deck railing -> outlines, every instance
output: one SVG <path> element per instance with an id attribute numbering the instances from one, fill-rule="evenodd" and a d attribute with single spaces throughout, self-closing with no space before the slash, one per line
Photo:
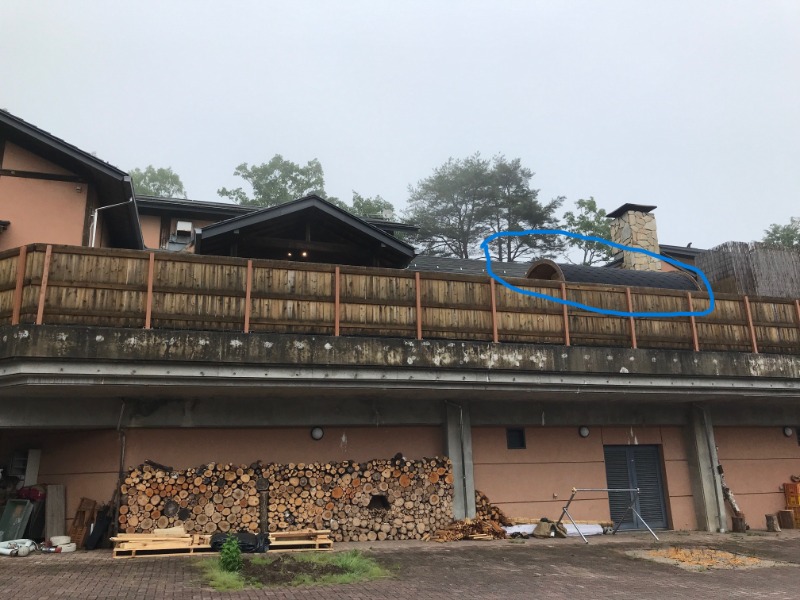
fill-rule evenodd
<path id="1" fill-rule="evenodd" d="M 758 298 L 725 294 L 716 296 L 716 309 L 706 317 L 652 318 L 623 318 L 582 311 L 507 290 L 486 276 L 464 275 L 277 261 L 267 261 L 158 252 L 115 250 L 36 244 L 0 253 L 0 324 L 54 324 L 120 327 L 396 337 L 414 339 L 438 339 L 570 345 L 800 354 L 800 304 L 797 300 Z M 509 279 L 521 288 L 610 310 L 664 312 L 705 310 L 709 301 L 706 293 Z"/>

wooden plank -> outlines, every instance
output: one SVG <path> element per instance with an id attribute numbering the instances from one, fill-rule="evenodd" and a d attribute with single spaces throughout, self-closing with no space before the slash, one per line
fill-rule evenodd
<path id="1" fill-rule="evenodd" d="M 20 314 L 22 302 L 24 282 L 27 260 L 27 247 L 22 245 L 19 249 L 19 255 L 17 263 L 16 282 L 14 290 L 12 314 L 11 321 L 11 325 L 18 325 L 20 320 Z"/>
<path id="2" fill-rule="evenodd" d="M 751 308 L 749 299 L 747 295 L 744 295 L 743 298 L 747 320 L 750 336 L 752 351 L 754 353 L 759 353 L 755 329 L 753 323 Z"/>
<path id="3" fill-rule="evenodd" d="M 52 245 L 47 245 L 46 248 L 42 273 L 42 279 L 39 296 L 37 314 L 35 324 L 40 326 L 43 322 L 43 319 L 47 287 L 47 283 L 49 276 L 49 272 L 52 256 Z"/>
<path id="4" fill-rule="evenodd" d="M 310 536 L 329 535 L 332 531 L 329 529 L 320 530 L 316 529 L 304 529 L 300 530 L 277 532 L 272 532 L 269 534 L 270 538 L 288 538 L 300 536 Z"/>
<path id="5" fill-rule="evenodd" d="M 565 346 L 569 347 L 571 344 L 569 322 L 568 308 L 569 308 L 567 304 L 564 304 L 562 308 L 563 321 L 564 333 L 564 340 Z M 567 299 L 567 295 L 566 284 L 562 281 L 560 284 L 561 297 L 565 302 Z"/>
<path id="6" fill-rule="evenodd" d="M 62 536 L 66 534 L 65 490 L 64 485 L 58 484 L 52 484 L 46 486 L 45 511 L 45 530 L 44 535 L 46 540 L 50 539 L 54 536 Z"/>
<path id="7" fill-rule="evenodd" d="M 415 274 L 415 296 L 416 318 L 416 340 L 422 340 L 422 318 L 421 295 L 421 279 L 420 272 L 416 271 Z"/>
<path id="8" fill-rule="evenodd" d="M 800 328 L 800 299 L 796 300 L 795 301 L 795 306 L 797 318 L 797 326 L 799 330 Z"/>
<path id="9" fill-rule="evenodd" d="M 700 350 L 698 333 L 696 320 L 695 316 L 690 316 L 690 322 L 692 334 L 692 339 L 693 347 L 695 352 L 699 352 Z M 691 292 L 687 292 L 688 308 L 689 312 L 694 312 L 692 295 Z"/>
<path id="10" fill-rule="evenodd" d="M 147 281 L 147 288 L 145 304 L 145 322 L 144 329 L 151 329 L 152 306 L 153 296 L 153 287 L 154 273 L 155 257 L 154 252 L 149 252 L 149 259 Z"/>
<path id="11" fill-rule="evenodd" d="M 631 346 L 633 349 L 637 349 L 637 343 L 635 321 L 634 317 L 629 317 L 630 336 L 631 342 Z M 631 313 L 633 312 L 633 306 L 631 292 L 631 287 L 626 287 L 625 289 L 627 305 L 628 312 Z"/>
<path id="12" fill-rule="evenodd" d="M 248 259 L 247 263 L 246 284 L 244 314 L 244 333 L 250 333 L 251 302 L 252 285 L 253 271 L 253 261 Z"/>
<path id="13" fill-rule="evenodd" d="M 317 548 L 311 547 L 307 548 L 287 549 L 283 549 L 273 550 L 271 547 L 269 550 L 269 554 L 276 553 L 306 552 L 317 551 L 321 552 L 334 550 L 332 546 L 322 547 Z"/>
<path id="14" fill-rule="evenodd" d="M 499 343 L 498 328 L 497 317 L 496 294 L 496 286 L 494 278 L 490 278 L 490 283 L 491 308 L 492 330 L 492 337 L 494 343 Z"/>
<path id="15" fill-rule="evenodd" d="M 340 288 L 341 282 L 341 274 L 340 267 L 336 266 L 334 274 L 334 336 L 340 336 L 340 296 L 341 292 Z"/>
<path id="16" fill-rule="evenodd" d="M 209 546 L 191 546 L 193 547 L 168 549 L 151 549 L 113 550 L 113 558 L 135 558 L 177 556 L 190 556 L 196 554 L 206 554 L 217 553 Z"/>

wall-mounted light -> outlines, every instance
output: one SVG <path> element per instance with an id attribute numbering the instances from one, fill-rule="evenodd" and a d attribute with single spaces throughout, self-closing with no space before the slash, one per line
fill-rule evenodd
<path id="1" fill-rule="evenodd" d="M 320 427 L 313 427 L 310 432 L 312 439 L 317 440 L 317 441 L 322 439 L 324 435 L 324 430 Z"/>
<path id="2" fill-rule="evenodd" d="M 289 253 L 288 251 L 287 256 L 291 258 L 292 257 L 292 253 L 290 251 Z"/>
<path id="3" fill-rule="evenodd" d="M 789 426 L 785 426 L 783 429 L 783 435 L 787 437 L 791 437 L 794 433 L 793 428 Z"/>
<path id="4" fill-rule="evenodd" d="M 302 257 L 307 257 L 308 255 L 309 254 L 305 251 L 304 250 L 301 254 Z"/>
<path id="5" fill-rule="evenodd" d="M 579 435 L 583 438 L 587 438 L 589 436 L 590 432 L 589 428 L 586 426 L 580 426 L 578 430 Z"/>

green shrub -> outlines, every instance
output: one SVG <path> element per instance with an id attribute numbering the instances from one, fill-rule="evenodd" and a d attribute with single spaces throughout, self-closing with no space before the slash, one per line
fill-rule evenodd
<path id="1" fill-rule="evenodd" d="M 221 549 L 219 559 L 221 568 L 227 572 L 237 573 L 242 569 L 243 563 L 241 552 L 237 538 L 230 533 Z"/>

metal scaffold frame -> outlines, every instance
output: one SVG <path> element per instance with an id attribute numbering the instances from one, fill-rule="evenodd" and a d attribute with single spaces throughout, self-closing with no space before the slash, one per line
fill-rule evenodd
<path id="1" fill-rule="evenodd" d="M 563 507 L 561 515 L 557 521 L 556 526 L 560 525 L 565 515 L 567 516 L 585 543 L 589 543 L 577 524 L 572 517 L 568 509 L 575 497 L 580 492 L 596 492 L 617 493 L 632 493 L 631 502 L 627 508 L 619 522 L 614 527 L 612 534 L 616 534 L 619 528 L 624 521 L 629 512 L 635 514 L 657 541 L 660 541 L 658 537 L 634 507 L 639 497 L 640 488 L 621 489 L 599 488 L 572 488 L 571 496 L 565 506 Z"/>

